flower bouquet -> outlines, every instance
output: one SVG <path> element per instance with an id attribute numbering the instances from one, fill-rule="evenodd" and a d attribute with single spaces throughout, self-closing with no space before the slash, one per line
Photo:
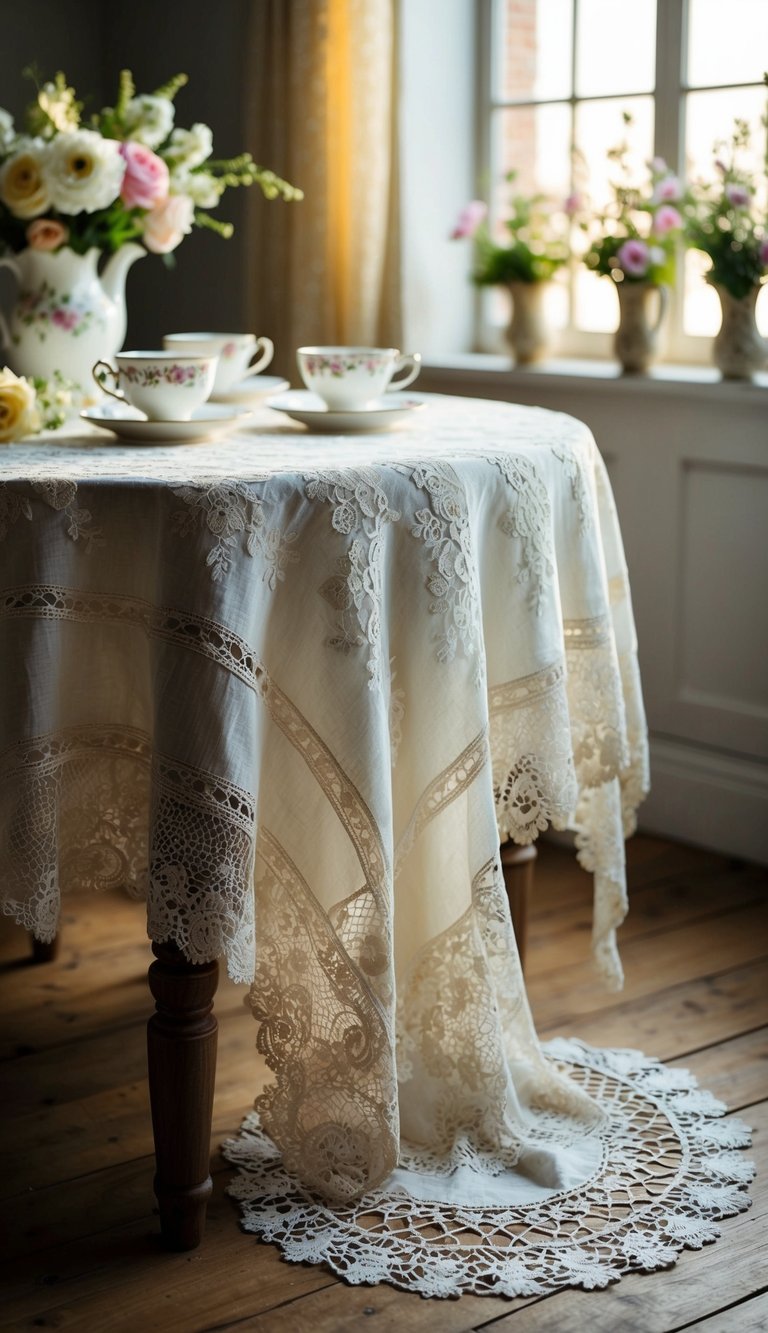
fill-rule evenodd
<path id="1" fill-rule="evenodd" d="M 750 130 L 747 122 L 737 119 L 730 142 L 716 146 L 716 180 L 694 183 L 686 209 L 685 238 L 690 246 L 703 252 L 710 259 L 706 279 L 718 291 L 723 313 L 722 325 L 714 344 L 715 363 L 726 378 L 746 378 L 765 365 L 768 354 L 764 340 L 759 336 L 755 321 L 755 306 L 761 285 L 768 279 L 768 218 L 766 214 L 766 176 L 768 172 L 768 152 L 762 182 L 750 165 Z M 762 205 L 757 204 L 762 189 Z"/>
<path id="2" fill-rule="evenodd" d="M 174 98 L 188 80 L 180 74 L 151 94 L 137 94 L 130 71 L 122 71 L 115 104 L 83 119 L 83 107 L 62 73 L 39 87 L 20 131 L 8 113 L 0 108 L 0 264 L 11 268 L 20 283 L 20 299 L 9 327 L 0 320 L 0 337 L 17 371 L 51 377 L 55 370 L 83 384 L 88 380 L 91 365 L 100 357 L 113 355 L 122 343 L 125 329 L 124 278 L 130 263 L 149 251 L 168 258 L 194 226 L 207 228 L 226 238 L 232 235 L 232 225 L 211 215 L 227 188 L 258 184 L 267 198 L 300 199 L 302 193 L 244 153 L 230 159 L 213 159 L 211 128 L 199 122 L 187 129 L 175 126 Z M 101 255 L 111 257 L 99 280 L 95 265 Z"/>
<path id="3" fill-rule="evenodd" d="M 619 168 L 620 178 L 613 183 L 613 201 L 584 228 L 592 233 L 592 241 L 584 257 L 585 266 L 598 274 L 611 277 L 616 284 L 619 301 L 619 326 L 615 341 L 615 351 L 624 371 L 646 371 L 655 353 L 658 333 L 666 308 L 669 288 L 675 283 L 676 247 L 682 235 L 684 190 L 681 182 L 659 156 L 649 164 L 647 181 L 641 186 L 634 182 L 628 160 L 629 146 L 625 143 L 609 151 L 609 159 Z M 658 296 L 657 318 L 652 322 L 648 313 L 649 298 L 654 291 Z M 631 124 L 631 117 L 625 112 L 625 124 Z"/>
<path id="4" fill-rule="evenodd" d="M 510 198 L 509 213 L 502 225 L 508 239 L 504 244 L 493 239 L 487 224 L 487 206 L 481 201 L 472 201 L 463 209 L 451 234 L 451 239 L 473 238 L 475 253 L 472 281 L 479 286 L 506 286 L 512 297 L 512 318 L 508 336 L 518 364 L 528 364 L 540 358 L 546 351 L 548 340 L 542 305 L 543 288 L 567 261 L 570 253 L 568 239 L 571 220 L 580 203 L 574 194 L 560 206 L 539 192 L 531 196 L 515 194 Z M 518 174 L 511 172 L 505 178 L 511 185 Z"/>

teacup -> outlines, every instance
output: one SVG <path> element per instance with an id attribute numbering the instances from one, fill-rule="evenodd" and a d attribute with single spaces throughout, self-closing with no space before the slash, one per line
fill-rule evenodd
<path id="1" fill-rule="evenodd" d="M 93 376 L 100 388 L 120 402 L 127 402 L 144 413 L 151 421 L 187 421 L 209 397 L 213 387 L 218 358 L 210 355 L 179 355 L 174 351 L 129 351 L 116 354 L 117 371 L 106 361 L 98 361 L 93 368 Z M 109 388 L 106 381 L 110 377 L 116 388 Z"/>
<path id="2" fill-rule="evenodd" d="M 340 346 L 336 347 L 310 346 L 297 349 L 297 360 L 300 373 L 307 388 L 320 396 L 331 410 L 354 410 L 362 408 L 388 390 L 400 390 L 413 382 L 420 372 L 421 358 L 418 353 L 402 354 L 397 348 L 383 348 Z M 393 380 L 395 374 L 411 365 L 410 372 L 403 379 Z"/>
<path id="3" fill-rule="evenodd" d="M 226 393 L 248 374 L 257 374 L 269 365 L 274 355 L 274 345 L 268 337 L 257 337 L 251 333 L 231 333 L 193 332 L 167 334 L 163 340 L 164 347 L 182 354 L 203 355 L 217 355 L 219 359 L 213 390 L 214 394 Z M 257 351 L 261 353 L 256 360 L 252 359 Z"/>

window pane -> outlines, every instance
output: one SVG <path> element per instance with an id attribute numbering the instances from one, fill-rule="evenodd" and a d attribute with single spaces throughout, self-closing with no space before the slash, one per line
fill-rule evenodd
<path id="1" fill-rule="evenodd" d="M 727 7 L 724 0 L 689 0 L 688 39 L 688 84 L 694 86 L 752 82 L 760 82 L 765 68 L 768 50 L 768 5 L 765 0 L 728 0 Z"/>
<path id="2" fill-rule="evenodd" d="M 604 0 L 579 0 L 577 11 L 576 90 L 578 96 L 593 97 L 603 95 L 652 91 L 655 83 L 655 54 L 656 0 Z"/>
<path id="3" fill-rule="evenodd" d="M 496 113 L 496 133 L 498 137 L 494 147 L 494 162 L 498 163 L 501 178 L 510 171 L 518 172 L 512 190 L 521 193 L 541 192 L 564 200 L 570 190 L 570 139 L 571 111 L 568 105 L 556 104 L 503 110 Z M 502 179 L 493 182 L 496 199 L 502 206 L 510 188 Z"/>
<path id="4" fill-rule="evenodd" d="M 581 169 L 585 176 L 584 184 L 594 210 L 599 210 L 612 199 L 611 181 L 616 178 L 616 168 L 608 161 L 607 152 L 626 140 L 628 147 L 627 161 L 633 180 L 644 181 L 647 174 L 647 164 L 653 154 L 653 103 L 651 98 L 628 99 L 617 102 L 585 102 L 576 108 L 576 143 L 582 158 Z M 612 279 L 589 272 L 580 263 L 576 270 L 574 286 L 574 324 L 579 329 L 592 332 L 609 332 L 616 329 L 618 321 L 618 302 Z M 584 252 L 592 238 L 579 231 L 574 236 L 574 247 Z M 634 123 L 626 127 L 622 116 L 625 111 L 631 114 Z"/>
<path id="5" fill-rule="evenodd" d="M 568 97 L 571 93 L 572 25 L 573 0 L 501 0 L 501 20 L 499 34 L 502 67 L 501 100 L 554 99 Z"/>
<path id="6" fill-rule="evenodd" d="M 696 251 L 687 251 L 685 258 L 685 287 L 683 321 L 684 332 L 688 335 L 711 338 L 719 331 L 721 320 L 720 302 L 716 292 L 704 279 L 709 264 L 704 255 Z M 768 284 L 763 287 L 758 299 L 756 313 L 758 330 L 764 336 L 768 336 Z"/>
<path id="7" fill-rule="evenodd" d="M 711 179 L 715 176 L 714 161 L 717 145 L 731 138 L 735 117 L 748 121 L 751 127 L 751 162 L 745 156 L 741 161 L 764 179 L 765 173 L 761 169 L 766 147 L 766 129 L 760 123 L 766 107 L 766 92 L 760 87 L 688 94 L 686 101 L 686 151 L 687 173 L 690 179 Z"/>

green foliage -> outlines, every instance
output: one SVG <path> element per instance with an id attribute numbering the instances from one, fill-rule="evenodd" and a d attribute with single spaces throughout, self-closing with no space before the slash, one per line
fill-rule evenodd
<path id="1" fill-rule="evenodd" d="M 529 283 L 548 281 L 568 259 L 567 224 L 564 215 L 542 193 L 527 197 L 516 193 L 510 200 L 509 213 L 503 224 L 509 238 L 508 244 L 501 244 L 493 240 L 484 222 L 475 232 L 475 260 L 472 281 L 479 286 L 501 285 L 514 281 Z M 504 178 L 511 184 L 517 173 L 511 172 Z"/>

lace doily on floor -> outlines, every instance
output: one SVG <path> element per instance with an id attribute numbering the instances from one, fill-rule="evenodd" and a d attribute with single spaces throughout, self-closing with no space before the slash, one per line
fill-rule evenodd
<path id="1" fill-rule="evenodd" d="M 750 1131 L 742 1121 L 724 1115 L 726 1109 L 685 1070 L 672 1070 L 634 1050 L 599 1050 L 575 1041 L 556 1040 L 543 1047 L 547 1057 L 593 1099 L 603 1114 L 590 1124 L 550 1112 L 532 1114 L 530 1132 L 513 1169 L 501 1158 L 473 1153 L 468 1143 L 456 1145 L 450 1166 L 404 1147 L 399 1168 L 384 1185 L 346 1206 L 331 1207 L 313 1197 L 285 1170 L 279 1154 L 252 1113 L 244 1122 L 239 1137 L 224 1144 L 225 1157 L 240 1169 L 228 1191 L 241 1203 L 244 1229 L 280 1246 L 288 1261 L 322 1263 L 352 1284 L 385 1282 L 427 1296 L 446 1297 L 469 1293 L 512 1297 L 542 1295 L 565 1287 L 602 1288 L 634 1270 L 649 1272 L 671 1266 L 684 1248 L 697 1249 L 719 1236 L 718 1220 L 746 1210 L 752 1202 L 745 1190 L 755 1170 L 739 1151 L 750 1144 Z"/>

